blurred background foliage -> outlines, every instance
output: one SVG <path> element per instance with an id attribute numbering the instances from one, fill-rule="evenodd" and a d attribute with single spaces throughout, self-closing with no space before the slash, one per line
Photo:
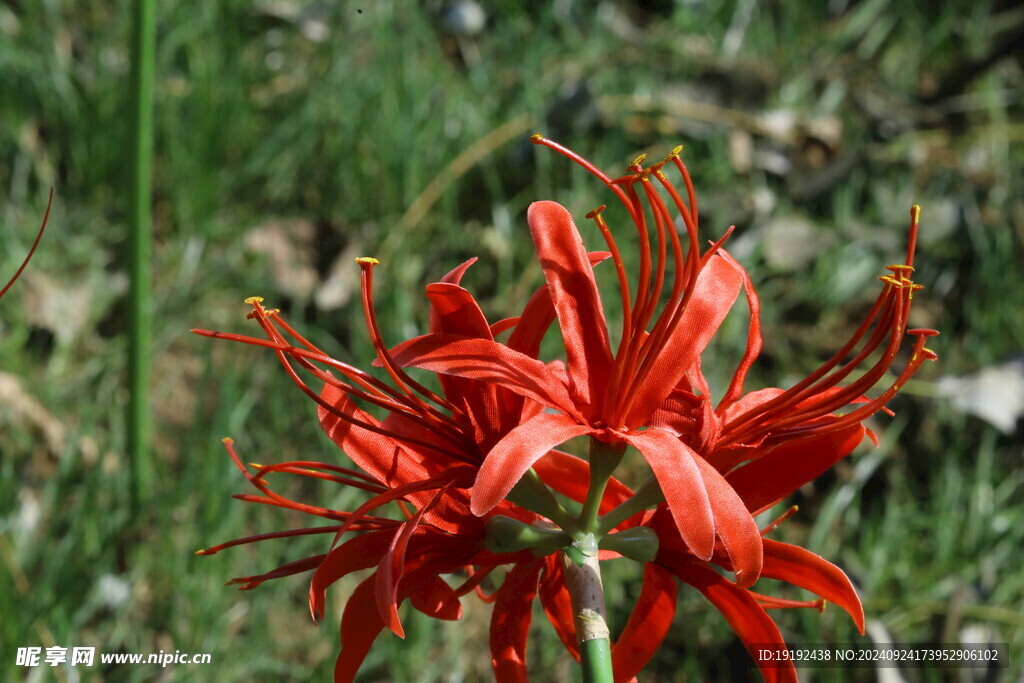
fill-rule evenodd
<path id="1" fill-rule="evenodd" d="M 539 130 L 609 169 L 621 169 L 640 150 L 662 155 L 680 142 L 697 183 L 706 238 L 737 225 L 729 247 L 750 271 L 763 300 L 766 348 L 750 386 L 786 386 L 838 348 L 873 300 L 885 264 L 901 261 L 910 204 L 924 209 L 913 325 L 938 328 L 939 363 L 927 365 L 892 406 L 898 416 L 874 421 L 883 445 L 864 449 L 794 496 L 802 509 L 777 533 L 840 563 L 862 591 L 873 640 L 902 642 L 1009 642 L 1015 679 L 1024 653 L 1024 480 L 1019 416 L 1024 406 L 1022 119 L 1022 9 L 1005 0 L 951 2 L 692 0 L 511 2 L 361 0 L 161 3 L 158 8 L 154 261 L 156 488 L 138 511 L 129 508 L 123 410 L 129 10 L 125 3 L 41 0 L 0 3 L 0 273 L 12 273 L 28 248 L 52 185 L 57 198 L 43 246 L 0 314 L 0 636 L 4 679 L 219 680 L 326 680 L 337 649 L 336 625 L 350 582 L 337 586 L 326 625 L 310 625 L 301 577 L 240 594 L 221 583 L 316 551 L 315 538 L 195 558 L 192 551 L 233 537 L 302 524 L 287 514 L 231 500 L 246 489 L 219 442 L 232 435 L 247 460 L 342 459 L 318 428 L 313 406 L 294 390 L 270 354 L 196 338 L 190 327 L 255 332 L 241 299 L 259 293 L 324 349 L 366 367 L 372 357 L 359 309 L 357 255 L 380 257 L 376 298 L 385 338 L 396 343 L 425 329 L 423 286 L 472 255 L 480 258 L 465 280 L 493 319 L 514 315 L 541 280 L 523 219 L 530 201 L 553 197 L 579 215 L 609 199 L 583 172 L 526 140 Z M 407 642 L 384 634 L 363 667 L 364 680 L 455 681 L 488 677 L 487 607 L 467 599 L 463 621 L 440 626 L 407 612 Z M 683 590 L 677 622 L 644 680 L 742 679 L 756 675 L 722 618 L 693 591 Z M 211 666 L 21 669 L 13 666 L 16 646 L 93 645 L 104 651 L 210 652 Z M 844 614 L 775 613 L 785 634 L 796 642 L 845 642 L 856 636 Z M 529 657 L 539 680 L 567 680 L 573 671 L 545 619 L 537 617 Z M 612 563 L 607 580 L 613 628 L 621 628 L 638 590 L 639 568 Z M 721 381 L 743 348 L 745 322 L 741 303 L 704 364 Z M 292 490 L 344 508 L 354 495 Z M 848 680 L 875 680 L 876 671 L 825 671 Z M 939 680 L 939 674 L 909 671 L 907 680 Z"/>

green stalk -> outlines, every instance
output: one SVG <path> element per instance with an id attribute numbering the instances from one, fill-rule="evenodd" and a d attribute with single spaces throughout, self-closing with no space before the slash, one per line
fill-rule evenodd
<path id="1" fill-rule="evenodd" d="M 151 420 L 149 400 L 151 341 L 151 196 L 153 137 L 153 91 L 155 48 L 154 5 L 153 0 L 135 0 L 133 7 L 131 82 L 131 144 L 132 154 L 130 231 L 129 236 L 129 274 L 130 278 L 129 309 L 128 370 L 129 401 L 127 419 L 127 437 L 130 462 L 131 495 L 135 509 L 151 488 L 152 474 L 149 450 L 150 446 Z"/>
<path id="2" fill-rule="evenodd" d="M 612 474 L 621 461 L 626 447 L 625 443 L 615 446 L 608 445 L 595 438 L 590 438 L 589 459 L 590 481 L 587 496 L 579 517 L 579 527 L 585 533 L 595 533 L 598 527 L 598 517 L 600 504 L 603 499 L 605 490 Z"/>
<path id="3" fill-rule="evenodd" d="M 580 650 L 582 670 L 582 680 L 586 683 L 613 683 L 614 679 L 611 660 L 610 643 L 607 638 L 595 638 L 584 642 L 580 646 Z"/>
<path id="4" fill-rule="evenodd" d="M 563 571 L 573 614 L 576 639 L 580 649 L 583 683 L 614 683 L 610 646 L 610 635 L 605 619 L 605 605 L 598 557 L 595 550 L 594 554 L 587 557 L 579 564 L 563 552 Z"/>
<path id="5" fill-rule="evenodd" d="M 601 519 L 596 533 L 599 537 L 607 534 L 620 524 L 635 514 L 663 502 L 664 498 L 657 480 L 652 476 L 636 491 L 633 496 L 611 511 Z"/>

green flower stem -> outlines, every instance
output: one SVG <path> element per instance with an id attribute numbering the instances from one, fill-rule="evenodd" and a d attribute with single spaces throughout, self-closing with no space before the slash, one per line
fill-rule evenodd
<path id="1" fill-rule="evenodd" d="M 609 632 L 605 619 L 605 605 L 599 563 L 596 553 L 585 558 L 582 564 L 578 564 L 563 552 L 563 571 L 573 613 L 576 638 L 580 651 L 584 683 L 614 683 L 610 647 Z"/>
<path id="2" fill-rule="evenodd" d="M 134 0 L 133 5 L 133 23 L 131 65 L 132 174 L 131 181 L 131 223 L 129 237 L 129 273 L 130 277 L 128 370 L 129 398 L 127 421 L 127 436 L 130 461 L 131 495 L 136 507 L 150 489 L 152 478 L 149 450 L 151 419 L 149 404 L 151 317 L 150 281 L 151 277 L 151 178 L 153 138 L 153 86 L 155 53 L 154 0 Z"/>
<path id="3" fill-rule="evenodd" d="M 579 527 L 585 533 L 594 533 L 598 528 L 598 517 L 600 505 L 609 480 L 612 474 L 621 461 L 626 447 L 625 443 L 613 446 L 604 443 L 595 438 L 591 438 L 589 453 L 590 475 L 590 486 L 579 517 Z"/>
<path id="4" fill-rule="evenodd" d="M 640 511 L 650 508 L 664 501 L 664 498 L 656 479 L 652 476 L 635 492 L 633 496 L 611 511 L 601 519 L 597 531 L 597 536 L 602 536 L 608 533 L 621 523 Z"/>
<path id="5" fill-rule="evenodd" d="M 610 642 L 608 638 L 595 638 L 580 644 L 580 650 L 583 679 L 584 683 L 613 683 L 614 679 L 611 661 Z"/>

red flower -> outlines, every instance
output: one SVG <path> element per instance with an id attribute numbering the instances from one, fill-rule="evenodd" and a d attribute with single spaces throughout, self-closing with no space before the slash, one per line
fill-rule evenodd
<path id="1" fill-rule="evenodd" d="M 553 451 L 537 469 L 537 478 L 529 478 L 483 518 L 469 512 L 469 489 L 488 448 L 517 423 L 542 409 L 538 404 L 499 387 L 453 377 L 442 377 L 443 397 L 415 382 L 395 363 L 381 340 L 372 303 L 374 259 L 358 259 L 363 273 L 363 301 L 368 331 L 391 384 L 326 355 L 255 297 L 247 300 L 266 339 L 195 329 L 198 334 L 272 349 L 299 388 L 318 404 L 321 426 L 361 470 L 310 461 L 244 466 L 230 439 L 224 440 L 232 459 L 261 495 L 239 495 L 242 500 L 288 508 L 329 520 L 332 524 L 250 536 L 200 551 L 204 556 L 237 545 L 302 535 L 329 534 L 334 538 L 327 552 L 295 560 L 264 573 L 235 579 L 231 582 L 249 590 L 265 581 L 313 570 L 309 599 L 312 618 L 322 619 L 326 588 L 353 571 L 377 567 L 348 600 L 341 621 L 342 650 L 336 663 L 336 681 L 351 680 L 377 634 L 386 627 L 403 636 L 397 606 L 408 597 L 417 610 L 441 620 L 460 617 L 459 597 L 476 589 L 497 565 L 513 565 L 499 590 L 487 600 L 495 602 L 491 633 L 492 661 L 499 681 L 525 680 L 525 646 L 534 595 L 568 597 L 561 573 L 536 553 L 552 553 L 571 542 L 562 530 L 551 530 L 545 518 L 570 528 L 574 523 L 546 486 L 582 503 L 589 475 L 586 461 Z M 427 288 L 433 331 L 492 339 L 492 330 L 471 295 L 457 284 L 471 260 Z M 290 474 L 324 480 L 370 492 L 372 497 L 352 513 L 294 501 L 273 490 L 267 480 L 272 474 Z M 532 338 L 518 331 L 551 323 L 551 306 L 542 289 L 519 318 L 496 324 L 495 329 L 513 329 L 512 338 Z M 632 492 L 612 478 L 601 508 L 604 513 L 628 499 Z M 371 514 L 392 501 L 398 503 L 406 519 L 398 520 Z M 386 410 L 387 416 L 382 422 L 356 406 L 355 400 Z M 452 589 L 440 576 L 455 573 L 469 574 L 462 587 Z M 308 386 L 300 370 L 324 385 L 319 393 Z M 571 629 L 571 618 L 558 629 Z M 350 531 L 359 534 L 341 542 Z"/>
<path id="2" fill-rule="evenodd" d="M 748 590 L 761 574 L 789 581 L 842 606 L 863 632 L 863 615 L 858 598 L 842 571 L 806 550 L 764 539 L 753 518 L 851 452 L 869 432 L 861 423 L 883 407 L 923 362 L 936 357 L 923 343 L 935 331 L 905 329 L 915 285 L 910 279 L 919 214 L 914 208 L 906 264 L 894 266 L 867 318 L 831 360 L 789 390 L 767 389 L 744 394 L 745 375 L 761 351 L 759 300 L 746 272 L 721 247 L 726 237 L 700 252 L 696 196 L 678 150 L 648 169 L 637 158 L 626 177 L 614 179 L 561 146 L 535 135 L 534 141 L 559 151 L 598 177 L 623 202 L 641 244 L 641 262 L 634 294 L 615 239 L 600 210 L 589 213 L 606 241 L 608 252 L 588 253 L 568 211 L 553 202 L 535 203 L 528 212 L 530 229 L 546 280 L 518 317 L 489 325 L 475 300 L 459 283 L 471 260 L 428 287 L 430 333 L 387 350 L 377 327 L 373 305 L 373 259 L 360 259 L 366 325 L 390 384 L 324 354 L 257 299 L 249 300 L 266 340 L 198 330 L 202 334 L 271 348 L 299 387 L 319 405 L 321 426 L 364 472 L 315 463 L 283 463 L 246 474 L 264 495 L 243 498 L 326 516 L 337 524 L 242 539 L 207 551 L 273 537 L 315 533 L 335 534 L 328 552 L 237 581 L 250 588 L 267 579 L 315 569 L 309 598 L 315 619 L 321 615 L 325 588 L 351 570 L 378 567 L 345 606 L 337 678 L 349 680 L 378 632 L 386 627 L 402 635 L 397 606 L 407 596 L 418 610 L 439 618 L 458 616 L 457 599 L 499 563 L 513 565 L 497 595 L 491 631 L 492 662 L 499 680 L 525 679 L 524 651 L 532 601 L 537 596 L 566 647 L 578 657 L 569 593 L 556 550 L 601 547 L 603 560 L 618 554 L 647 560 L 640 600 L 612 652 L 616 680 L 628 680 L 644 666 L 667 633 L 675 608 L 675 576 L 698 589 L 720 609 L 745 643 L 784 643 L 765 609 L 824 605 L 771 598 Z M 715 405 L 699 359 L 743 288 L 750 312 L 748 346 L 721 400 Z M 321 478 L 370 491 L 372 498 L 350 514 L 291 501 L 268 489 L 265 476 L 278 471 Z M 625 313 L 617 348 L 613 352 L 592 267 L 611 257 Z M 634 493 L 611 477 L 629 444 L 639 450 L 654 472 L 650 481 Z M 909 360 L 894 383 L 873 400 L 864 396 L 893 365 L 906 333 L 917 337 Z M 538 360 L 541 339 L 556 319 L 564 342 L 566 362 Z M 590 435 L 592 456 L 589 463 L 555 450 L 562 442 Z M 438 373 L 443 392 L 433 393 L 404 373 L 407 365 Z M 565 512 L 548 487 L 584 505 L 578 519 Z M 404 521 L 370 515 L 391 501 L 403 506 Z M 680 171 L 686 187 L 685 201 L 662 170 L 670 163 Z M 459 589 L 451 589 L 439 576 L 463 570 L 472 577 Z M 670 205 L 686 227 L 687 247 L 679 241 Z M 855 381 L 839 386 L 874 354 L 878 358 Z M 789 680 L 791 669 L 764 669 L 769 680 Z M 381 422 L 357 406 L 358 402 L 387 412 Z M 324 388 L 312 390 L 299 371 L 310 373 Z M 713 565 L 735 573 L 735 583 L 722 577 Z M 375 604 L 375 616 L 367 624 L 363 616 Z M 338 545 L 349 531 L 362 533 Z M 494 337 L 511 331 L 504 344 Z"/>
<path id="3" fill-rule="evenodd" d="M 867 319 L 831 361 L 788 391 L 770 389 L 743 395 L 744 377 L 761 350 L 758 298 L 745 271 L 720 247 L 726 238 L 699 252 L 697 202 L 690 177 L 676 150 L 663 161 L 645 169 L 639 157 L 624 177 L 613 179 L 574 153 L 537 135 L 533 141 L 559 151 L 588 170 L 614 193 L 629 213 L 641 244 L 641 262 L 634 295 L 613 234 L 598 209 L 590 213 L 607 244 L 614 263 L 625 315 L 616 352 L 612 351 L 592 265 L 568 210 L 551 201 L 532 204 L 527 218 L 565 344 L 566 370 L 539 362 L 512 347 L 486 339 L 434 333 L 400 344 L 392 353 L 400 364 L 497 384 L 558 412 L 537 414 L 506 434 L 488 453 L 473 488 L 472 511 L 482 515 L 495 506 L 528 470 L 552 449 L 575 437 L 588 435 L 621 451 L 627 443 L 637 448 L 649 464 L 683 540 L 696 558 L 711 559 L 717 538 L 727 549 L 740 586 L 750 586 L 760 574 L 763 544 L 751 514 L 771 505 L 851 451 L 866 432 L 860 422 L 882 407 L 924 360 L 935 357 L 922 343 L 932 330 L 909 330 L 918 337 L 913 356 L 895 384 L 872 401 L 862 394 L 882 378 L 901 346 L 913 291 L 919 287 L 909 280 L 917 226 L 915 211 L 906 265 L 895 265 Z M 721 402 L 715 408 L 700 368 L 700 357 L 743 288 L 751 311 L 748 347 Z M 837 387 L 879 347 L 883 351 L 873 367 L 846 388 Z M 688 201 L 683 200 L 662 169 L 672 163 L 683 176 Z M 670 204 L 686 227 L 688 244 L 685 250 L 676 234 Z M 759 491 L 744 500 L 735 489 L 747 483 Z M 850 403 L 865 403 L 844 417 L 835 412 Z M 669 260 L 675 265 L 670 289 L 666 273 Z M 797 463 L 789 471 L 778 467 L 780 461 Z M 859 349 L 845 365 L 840 362 L 860 344 Z M 532 346 L 537 347 L 543 327 L 537 332 Z"/>

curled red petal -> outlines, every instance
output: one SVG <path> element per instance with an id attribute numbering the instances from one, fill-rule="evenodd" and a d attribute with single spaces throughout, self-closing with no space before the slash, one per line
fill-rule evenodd
<path id="1" fill-rule="evenodd" d="M 469 291 L 455 284 L 442 282 L 429 284 L 426 288 L 426 295 L 431 304 L 430 313 L 430 332 L 443 332 L 472 337 L 491 339 L 490 327 L 478 303 Z"/>
<path id="2" fill-rule="evenodd" d="M 485 458 L 472 488 L 471 499 L 471 511 L 477 515 L 484 515 L 504 499 L 531 466 L 555 447 L 575 437 L 589 433 L 593 430 L 564 415 L 543 413 L 531 419 L 512 430 L 494 446 Z"/>
<path id="3" fill-rule="evenodd" d="M 694 460 L 697 464 L 707 491 L 714 519 L 716 534 L 726 549 L 736 578 L 736 583 L 742 588 L 750 587 L 760 576 L 763 560 L 762 537 L 755 521 L 740 497 L 721 474 L 699 456 L 695 456 Z"/>
<path id="4" fill-rule="evenodd" d="M 862 636 L 865 631 L 864 610 L 858 595 L 849 579 L 843 571 L 823 558 L 803 548 L 768 539 L 764 539 L 764 565 L 762 571 L 764 577 L 783 580 L 812 592 L 828 601 L 837 605 L 849 614 Z"/>
<path id="5" fill-rule="evenodd" d="M 341 619 L 340 634 L 342 648 L 336 660 L 334 675 L 334 683 L 351 683 L 377 636 L 385 626 L 374 604 L 374 577 L 371 576 L 359 584 L 347 602 Z"/>
<path id="6" fill-rule="evenodd" d="M 309 602 L 311 614 L 314 620 L 323 619 L 326 589 L 335 582 L 352 572 L 368 568 L 378 564 L 384 556 L 397 533 L 397 529 L 392 529 L 365 533 L 351 539 L 330 551 L 314 572 L 309 591 Z"/>
<path id="7" fill-rule="evenodd" d="M 711 505 L 701 473 L 695 460 L 700 457 L 675 436 L 659 429 L 654 428 L 623 437 L 641 453 L 650 466 L 660 486 L 673 518 L 682 538 L 695 556 L 703 560 L 711 559 L 714 548 L 715 526 Z"/>
<path id="8" fill-rule="evenodd" d="M 478 258 L 476 257 L 472 257 L 452 270 L 443 277 L 440 282 L 458 285 L 468 268 L 477 262 Z"/>
<path id="9" fill-rule="evenodd" d="M 426 615 L 437 619 L 448 620 L 459 620 L 462 614 L 461 604 L 455 590 L 445 581 L 437 575 L 432 575 L 426 577 L 417 585 L 407 589 L 413 607 Z"/>
<path id="10" fill-rule="evenodd" d="M 430 303 L 430 332 L 443 333 L 493 340 L 489 324 L 474 297 L 465 289 L 455 284 L 441 282 L 428 285 L 426 293 Z M 487 383 L 441 374 L 439 378 L 446 398 L 465 412 L 477 431 L 477 442 L 487 441 L 489 435 L 501 432 L 501 424 L 496 387 Z"/>
<path id="11" fill-rule="evenodd" d="M 671 572 L 657 564 L 646 562 L 640 596 L 623 631 L 612 647 L 611 655 L 615 682 L 619 683 L 633 679 L 645 666 L 663 641 L 672 623 L 676 609 L 677 585 Z"/>
<path id="12" fill-rule="evenodd" d="M 533 202 L 528 211 L 528 220 L 531 233 L 562 333 L 572 393 L 577 405 L 586 406 L 586 417 L 600 416 L 612 357 L 605 318 L 592 266 L 581 237 L 569 212 L 554 201 Z"/>
<path id="13" fill-rule="evenodd" d="M 494 604 L 490 629 L 490 644 L 493 668 L 496 680 L 500 683 L 516 683 L 529 681 L 526 666 L 526 641 L 532 617 L 532 603 L 536 594 L 539 571 L 545 562 L 541 559 L 515 565 L 508 574 L 499 590 Z"/>
<path id="14" fill-rule="evenodd" d="M 448 486 L 435 493 L 430 502 L 415 513 L 400 529 L 394 536 L 385 554 L 381 559 L 375 577 L 376 600 L 379 613 L 386 626 L 401 638 L 405 637 L 397 609 L 401 599 L 399 595 L 399 585 L 404 575 L 406 554 L 412 536 L 417 530 L 424 516 L 437 502 L 446 491 Z"/>
<path id="15" fill-rule="evenodd" d="M 767 683 L 797 683 L 796 670 L 791 661 L 781 666 L 773 664 L 761 665 L 753 651 L 754 645 L 777 647 L 787 647 L 776 624 L 748 591 L 738 587 L 709 568 L 686 562 L 678 562 L 669 567 L 681 580 L 698 589 L 721 613 L 758 663 Z"/>
<path id="16" fill-rule="evenodd" d="M 556 553 L 545 557 L 545 565 L 539 583 L 538 594 L 545 614 L 568 652 L 579 662 L 580 656 L 578 646 L 576 642 L 574 622 L 571 600 L 565 583 L 562 571 L 560 554 Z"/>
<path id="17" fill-rule="evenodd" d="M 542 362 L 511 349 L 505 345 L 490 340 L 446 334 L 429 334 L 405 342 L 394 347 L 390 353 L 398 365 L 423 368 L 432 372 L 492 382 L 545 405 L 574 415 L 578 414 L 564 384 Z"/>
<path id="18" fill-rule="evenodd" d="M 865 435 L 864 426 L 857 424 L 828 433 L 783 443 L 766 454 L 730 472 L 725 478 L 744 502 L 748 510 L 755 515 L 773 505 L 806 483 L 812 480 L 848 454 L 862 441 Z"/>
<path id="19" fill-rule="evenodd" d="M 722 248 L 718 253 L 736 269 L 741 275 L 749 314 L 747 347 L 729 385 L 718 406 L 718 410 L 722 411 L 743 395 L 743 388 L 747 373 L 761 351 L 763 345 L 760 321 L 760 301 L 748 274 L 736 260 Z"/>
<path id="20" fill-rule="evenodd" d="M 350 458 L 362 469 L 370 474 L 377 480 L 389 486 L 395 486 L 428 478 L 436 473 L 425 465 L 422 458 L 416 457 L 414 453 L 407 451 L 392 438 L 355 425 L 320 406 L 319 411 L 320 426 Z M 360 410 L 342 390 L 329 383 L 325 383 L 320 397 L 329 405 L 360 420 L 375 425 L 379 424 L 373 417 Z"/>
<path id="21" fill-rule="evenodd" d="M 702 269 L 681 317 L 660 350 L 634 399 L 626 419 L 626 425 L 632 429 L 647 423 L 649 419 L 681 381 L 714 336 L 736 299 L 743 282 L 743 274 L 726 259 L 715 255 Z"/>

